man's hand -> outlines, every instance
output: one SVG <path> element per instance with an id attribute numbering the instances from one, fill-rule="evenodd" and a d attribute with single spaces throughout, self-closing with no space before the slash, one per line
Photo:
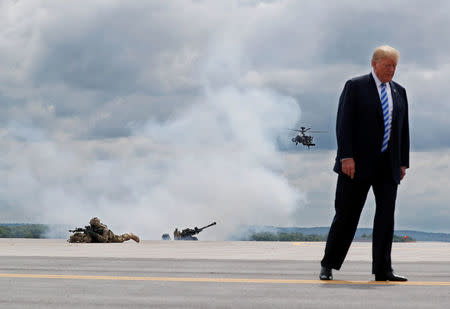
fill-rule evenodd
<path id="1" fill-rule="evenodd" d="M 342 168 L 342 172 L 347 175 L 352 179 L 354 178 L 355 168 L 355 163 L 353 158 L 346 158 L 341 160 Z"/>
<path id="2" fill-rule="evenodd" d="M 406 174 L 406 166 L 401 166 L 401 171 L 400 180 L 402 180 Z"/>

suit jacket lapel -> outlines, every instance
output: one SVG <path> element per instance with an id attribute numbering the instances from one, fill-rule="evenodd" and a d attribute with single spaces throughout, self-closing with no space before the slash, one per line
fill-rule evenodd
<path id="1" fill-rule="evenodd" d="M 394 126 L 396 122 L 398 113 L 398 107 L 399 97 L 398 99 L 399 94 L 393 82 L 391 80 L 389 83 L 391 88 L 392 100 L 393 100 L 392 105 L 393 103 L 392 121 L 392 126 Z"/>
<path id="2" fill-rule="evenodd" d="M 383 129 L 384 131 L 384 123 L 383 114 L 380 96 L 379 95 L 377 87 L 375 80 L 372 75 L 372 73 L 369 73 L 369 85 L 370 97 L 375 99 L 373 101 L 376 106 L 378 117 L 377 116 L 380 125 Z"/>

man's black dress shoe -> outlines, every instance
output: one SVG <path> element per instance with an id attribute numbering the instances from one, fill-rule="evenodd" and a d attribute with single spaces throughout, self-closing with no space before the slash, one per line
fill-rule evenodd
<path id="1" fill-rule="evenodd" d="M 397 275 L 392 272 L 385 272 L 387 273 L 383 273 L 375 274 L 375 281 L 399 281 L 404 282 L 402 281 L 407 281 L 409 280 L 405 277 Z"/>
<path id="2" fill-rule="evenodd" d="M 333 280 L 332 271 L 332 269 L 331 268 L 323 267 L 322 265 L 319 278 L 321 279 L 319 280 Z"/>

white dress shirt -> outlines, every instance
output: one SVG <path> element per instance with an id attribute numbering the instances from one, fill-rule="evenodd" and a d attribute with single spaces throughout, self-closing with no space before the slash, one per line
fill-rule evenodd
<path id="1" fill-rule="evenodd" d="M 391 90 L 390 83 L 385 83 L 386 85 L 386 90 L 388 98 L 389 116 L 389 121 L 390 127 L 389 131 L 388 140 L 390 139 L 390 136 L 392 128 L 392 120 L 393 106 L 393 102 Z M 380 97 L 380 102 L 381 100 L 381 86 L 382 82 L 379 80 L 374 71 L 372 67 L 372 75 L 375 81 L 377 87 L 378 93 Z"/>

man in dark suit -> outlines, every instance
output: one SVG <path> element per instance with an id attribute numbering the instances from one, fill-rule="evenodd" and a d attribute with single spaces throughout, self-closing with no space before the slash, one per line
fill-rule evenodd
<path id="1" fill-rule="evenodd" d="M 408 281 L 405 277 L 394 274 L 391 263 L 391 253 L 394 225 L 394 211 L 398 185 L 403 178 L 409 165 L 409 138 L 408 103 L 405 89 L 397 83 L 392 81 L 400 53 L 390 46 L 381 46 L 375 50 L 372 59 L 372 73 L 348 80 L 340 97 L 337 116 L 336 131 L 338 148 L 334 171 L 338 173 L 335 203 L 335 215 L 329 233 L 324 256 L 321 262 L 320 280 L 332 280 L 332 269 L 340 269 L 353 239 L 368 192 L 371 186 L 375 195 L 376 209 L 373 228 L 372 269 L 376 281 Z"/>

